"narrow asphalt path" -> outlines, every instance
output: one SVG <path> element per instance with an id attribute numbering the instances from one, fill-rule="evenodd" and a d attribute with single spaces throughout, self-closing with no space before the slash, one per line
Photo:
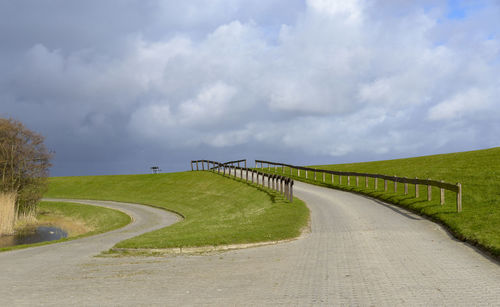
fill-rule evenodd
<path id="1" fill-rule="evenodd" d="M 294 194 L 305 201 L 311 209 L 311 233 L 298 240 L 287 243 L 207 255 L 154 257 L 128 257 L 112 258 L 92 257 L 101 250 L 109 248 L 115 241 L 91 248 L 85 246 L 106 239 L 106 235 L 64 243 L 0 254 L 0 305 L 181 305 L 293 305 L 430 306 L 500 306 L 500 266 L 483 256 L 467 245 L 453 239 L 437 225 L 402 209 L 357 195 L 296 182 Z"/>

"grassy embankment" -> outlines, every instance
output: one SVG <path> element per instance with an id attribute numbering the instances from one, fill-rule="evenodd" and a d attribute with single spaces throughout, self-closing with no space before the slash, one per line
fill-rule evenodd
<path id="1" fill-rule="evenodd" d="M 55 226 L 64 230 L 68 233 L 68 237 L 63 239 L 52 241 L 29 244 L 0 248 L 0 251 L 4 251 L 54 243 L 71 240 L 106 232 L 125 226 L 131 222 L 131 218 L 126 214 L 116 210 L 95 206 L 62 202 L 42 202 L 38 205 L 37 212 L 37 223 L 28 225 L 18 225 L 19 231 L 29 231 L 33 228 L 39 226 Z"/>
<path id="2" fill-rule="evenodd" d="M 463 190 L 463 210 L 460 214 L 456 212 L 456 193 L 446 191 L 445 197 L 446 201 L 444 207 L 439 204 L 439 188 L 432 188 L 432 201 L 427 201 L 427 186 L 420 186 L 420 197 L 416 199 L 414 185 L 409 185 L 409 194 L 404 196 L 404 184 L 398 184 L 398 190 L 395 194 L 392 182 L 388 183 L 388 192 L 384 192 L 383 180 L 378 182 L 378 191 L 374 190 L 374 179 L 369 179 L 369 187 L 365 189 L 365 178 L 359 178 L 360 187 L 356 187 L 356 179 L 351 177 L 351 185 L 347 187 L 347 179 L 344 177 L 340 186 L 338 176 L 335 176 L 335 184 L 331 185 L 331 175 L 326 175 L 326 183 L 322 182 L 322 174 L 318 173 L 316 181 L 312 180 L 314 175 L 309 172 L 307 181 L 305 177 L 305 172 L 301 171 L 301 178 L 297 178 L 297 171 L 293 177 L 302 181 L 365 194 L 382 200 L 396 204 L 428 217 L 445 225 L 456 236 L 489 251 L 496 256 L 500 256 L 500 147 L 491 149 L 393 160 L 360 163 L 329 165 L 319 165 L 311 167 L 340 171 L 348 171 L 390 175 L 405 177 L 429 178 L 454 183 L 461 182 Z M 285 174 L 289 175 L 289 169 L 285 169 Z"/>
<path id="3" fill-rule="evenodd" d="M 117 248 L 160 248 L 210 246 L 280 240 L 297 237 L 308 223 L 309 211 L 303 202 L 296 198 L 291 204 L 276 192 L 206 171 L 147 175 L 90 176 L 86 177 L 56 177 L 50 179 L 49 192 L 44 196 L 54 198 L 70 198 L 108 200 L 145 204 L 173 211 L 182 215 L 184 219 L 176 224 L 118 243 Z"/>

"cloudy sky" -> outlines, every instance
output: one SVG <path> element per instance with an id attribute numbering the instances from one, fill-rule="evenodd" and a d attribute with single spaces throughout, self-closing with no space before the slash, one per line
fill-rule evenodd
<path id="1" fill-rule="evenodd" d="M 69 1 L 65 0 L 0 0 L 0 116 L 16 118 L 45 136 L 47 146 L 56 152 L 51 175 L 75 175 L 145 173 L 151 165 L 158 165 L 165 171 L 187 170 L 191 159 L 233 160 L 242 158 L 276 160 L 297 164 L 337 163 L 385 159 L 495 147 L 500 145 L 500 1 L 390 0 L 106 0 Z"/>

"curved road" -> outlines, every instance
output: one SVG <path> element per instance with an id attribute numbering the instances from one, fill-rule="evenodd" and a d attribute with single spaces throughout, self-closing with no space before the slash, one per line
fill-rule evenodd
<path id="1" fill-rule="evenodd" d="M 139 219 L 158 218 L 156 226 L 148 225 L 152 228 L 176 221 L 176 216 L 153 208 L 111 203 L 135 215 L 136 224 L 113 232 L 74 241 L 10 252 L 0 253 L 0 306 L 21 305 L 216 305 L 359 305 L 365 306 L 410 305 L 487 306 L 500 305 L 500 266 L 483 256 L 467 245 L 453 239 L 437 225 L 401 209 L 357 195 L 296 182 L 295 195 L 307 202 L 311 210 L 312 231 L 301 239 L 287 243 L 207 255 L 188 256 L 103 258 L 93 256 L 109 248 L 116 242 L 139 232 L 149 230 Z M 146 210 L 142 214 L 131 210 Z"/>

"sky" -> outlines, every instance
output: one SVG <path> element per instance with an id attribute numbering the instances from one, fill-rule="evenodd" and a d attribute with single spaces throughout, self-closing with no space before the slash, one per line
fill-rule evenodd
<path id="1" fill-rule="evenodd" d="M 165 172 L 189 170 L 191 160 L 208 159 L 220 162 L 247 158 L 251 166 L 256 158 L 300 165 L 359 162 L 472 150 L 500 146 L 500 1 L 392 0 L 163 0 L 94 0 L 78 1 L 56 0 L 0 0 L 0 116 L 20 120 L 29 128 L 44 135 L 47 147 L 55 152 L 51 176 L 64 176 L 148 173 L 151 166 L 158 166 Z"/>

